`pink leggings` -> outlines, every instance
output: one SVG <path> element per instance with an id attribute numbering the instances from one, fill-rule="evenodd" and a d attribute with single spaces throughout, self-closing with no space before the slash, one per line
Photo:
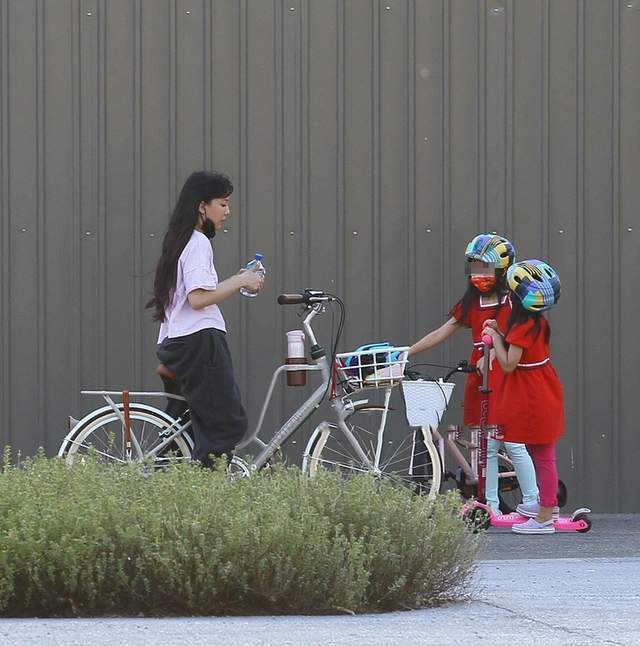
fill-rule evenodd
<path id="1" fill-rule="evenodd" d="M 558 474 L 556 464 L 556 442 L 545 444 L 526 444 L 526 448 L 532 459 L 534 465 L 539 491 L 539 499 L 541 507 L 553 507 L 557 505 Z"/>

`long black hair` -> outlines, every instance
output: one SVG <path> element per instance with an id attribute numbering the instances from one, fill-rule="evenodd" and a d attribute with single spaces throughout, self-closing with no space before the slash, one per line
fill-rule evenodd
<path id="1" fill-rule="evenodd" d="M 230 179 L 224 174 L 208 171 L 196 171 L 189 176 L 183 186 L 168 224 L 168 228 L 163 240 L 161 256 L 158 261 L 155 275 L 153 297 L 146 303 L 146 308 L 153 308 L 153 320 L 161 322 L 165 320 L 165 313 L 176 285 L 178 259 L 192 235 L 198 220 L 200 202 L 209 203 L 212 199 L 229 197 L 233 191 L 233 185 Z"/>
<path id="2" fill-rule="evenodd" d="M 459 305 L 461 309 L 461 312 L 459 320 L 462 325 L 468 325 L 468 318 L 469 312 L 474 303 L 477 302 L 482 294 L 472 283 L 469 276 L 467 289 L 462 297 L 454 306 L 449 314 L 451 317 Z M 498 302 L 492 310 L 491 316 L 497 318 L 497 313 L 503 305 L 502 301 L 503 297 L 507 292 L 506 279 L 506 270 L 502 269 L 495 269 L 496 282 L 495 289 L 490 293 L 498 296 Z"/>
<path id="3" fill-rule="evenodd" d="M 541 333 L 543 324 L 542 322 L 545 321 L 545 342 L 549 344 L 551 333 L 550 325 L 541 312 L 533 312 L 525 309 L 518 297 L 513 294 L 511 299 L 512 303 L 512 308 L 510 316 L 507 323 L 506 337 L 513 326 L 524 324 L 527 320 L 532 319 L 534 324 L 527 334 L 536 337 Z"/>

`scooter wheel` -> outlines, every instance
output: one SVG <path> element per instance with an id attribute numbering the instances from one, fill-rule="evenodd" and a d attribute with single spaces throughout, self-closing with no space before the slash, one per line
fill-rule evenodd
<path id="1" fill-rule="evenodd" d="M 581 529 L 576 530 L 580 533 L 585 533 L 591 530 L 592 523 L 588 516 L 585 514 L 580 514 L 574 518 L 575 521 L 582 520 L 586 523 L 586 527 Z"/>
<path id="2" fill-rule="evenodd" d="M 476 507 L 464 511 L 463 518 L 473 533 L 476 533 L 482 530 L 486 530 L 490 525 L 490 515 L 486 510 Z"/>

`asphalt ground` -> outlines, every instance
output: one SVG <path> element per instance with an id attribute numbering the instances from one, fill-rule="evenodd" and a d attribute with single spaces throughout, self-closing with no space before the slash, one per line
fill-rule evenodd
<path id="1" fill-rule="evenodd" d="M 619 515 L 603 514 L 589 514 L 592 524 L 591 530 L 587 533 L 561 532 L 545 536 L 523 536 L 502 528 L 493 528 L 487 532 L 487 539 L 485 547 L 479 556 L 481 560 L 508 559 L 575 558 L 615 558 L 640 557 L 640 515 L 636 514 Z M 563 515 L 567 515 L 567 509 L 562 509 Z"/>
<path id="2" fill-rule="evenodd" d="M 557 645 L 568 646 L 595 645 L 640 646 L 640 515 L 592 515 L 592 531 L 585 534 L 566 533 L 542 536 L 525 536 L 513 534 L 507 530 L 490 530 L 482 553 L 471 599 L 447 607 L 415 611 L 356 616 L 194 617 L 164 619 L 142 618 L 52 619 L 0 619 L 0 644 L 23 646 L 42 645 L 61 646 L 130 644 L 172 646 L 223 644 L 228 645 L 322 645 L 432 644 L 439 646 L 477 644 Z"/>

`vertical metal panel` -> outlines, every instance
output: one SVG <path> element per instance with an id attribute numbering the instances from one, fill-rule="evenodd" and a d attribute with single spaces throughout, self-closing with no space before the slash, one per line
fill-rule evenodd
<path id="1" fill-rule="evenodd" d="M 372 93 L 374 78 L 378 71 L 374 63 L 375 52 L 374 27 L 377 4 L 368 0 L 356 0 L 345 4 L 345 146 L 344 150 L 345 192 L 344 266 L 345 274 L 344 297 L 350 306 L 345 331 L 345 347 L 355 347 L 365 340 L 373 339 L 375 324 L 374 294 L 378 288 L 373 279 L 372 265 L 375 261 L 374 234 L 372 230 L 375 194 L 374 177 L 375 159 L 372 139 L 377 134 Z"/>
<path id="2" fill-rule="evenodd" d="M 9 278 L 9 318 L 10 339 L 9 358 L 12 367 L 8 392 L 11 408 L 10 426 L 5 432 L 8 442 L 19 446 L 21 436 L 28 436 L 32 444 L 41 444 L 44 432 L 40 396 L 42 342 L 39 323 L 42 309 L 37 297 L 41 292 L 38 267 L 43 258 L 38 258 L 40 225 L 38 193 L 41 188 L 40 168 L 41 141 L 38 131 L 42 92 L 38 81 L 42 73 L 41 60 L 37 57 L 42 45 L 39 41 L 42 32 L 38 27 L 38 3 L 34 0 L 25 2 L 10 2 L 8 9 L 8 47 L 10 53 L 8 63 L 8 106 L 9 116 L 8 145 L 9 175 L 8 198 L 10 225 L 9 239 L 11 262 Z"/>
<path id="3" fill-rule="evenodd" d="M 0 4 L 0 230 L 1 234 L 0 251 L 1 255 L 0 262 L 1 271 L 0 280 L 0 347 L 2 351 L 0 374 L 0 417 L 1 421 L 0 438 L 4 446 L 11 441 L 10 432 L 13 405 L 11 399 L 10 385 L 11 381 L 11 338 L 10 315 L 11 308 L 10 299 L 10 272 L 11 264 L 9 186 L 9 86 L 9 41 L 8 2 L 4 0 Z"/>
<path id="4" fill-rule="evenodd" d="M 607 273 L 594 259 L 602 256 L 613 258 L 612 176 L 611 172 L 612 154 L 612 4 L 587 0 L 585 4 L 585 125 L 585 175 L 589 181 L 585 182 L 584 213 L 585 234 L 583 251 L 585 262 L 579 281 L 584 281 L 586 304 L 584 327 L 585 337 L 585 419 L 584 432 L 586 445 L 584 467 L 585 473 L 598 473 L 603 482 L 611 482 L 615 477 L 610 458 L 612 449 L 610 430 L 613 407 L 611 387 L 612 381 L 612 287 L 615 283 L 615 263 L 609 262 Z M 610 500 L 611 492 L 606 490 L 593 478 L 586 478 L 584 485 L 584 496 L 600 509 Z M 595 376 L 599 374 L 608 375 L 605 383 Z M 594 294 L 601 294 L 604 298 L 594 298 Z M 603 325 L 608 333 L 602 334 Z"/>
<path id="5" fill-rule="evenodd" d="M 139 167 L 140 183 L 138 191 L 141 244 L 141 270 L 140 287 L 143 303 L 148 300 L 153 288 L 154 273 L 173 200 L 172 187 L 174 183 L 172 179 L 171 108 L 171 90 L 168 72 L 171 68 L 172 56 L 166 45 L 170 40 L 171 19 L 170 0 L 161 3 L 162 11 L 158 10 L 158 0 L 142 0 L 140 8 L 139 59 L 140 85 L 137 89 L 139 100 L 138 108 L 140 119 L 137 129 L 139 140 Z M 143 388 L 157 388 L 157 382 L 154 371 L 157 364 L 155 353 L 151 351 L 157 338 L 157 324 L 151 320 L 150 309 L 142 313 L 142 337 L 143 341 L 141 375 Z"/>
<path id="6" fill-rule="evenodd" d="M 308 210 L 308 236 L 309 284 L 325 284 L 328 291 L 340 292 L 341 259 L 339 242 L 342 238 L 341 223 L 343 217 L 341 191 L 343 184 L 341 158 L 340 154 L 343 145 L 341 124 L 343 117 L 341 102 L 343 96 L 342 77 L 342 4 L 335 1 L 313 0 L 309 3 L 308 68 L 307 84 L 308 88 L 307 138 L 308 152 L 308 197 L 305 206 Z M 293 276 L 284 282 L 291 289 L 295 287 L 291 282 Z"/>
<path id="7" fill-rule="evenodd" d="M 620 412 L 617 425 L 611 430 L 619 436 L 619 460 L 616 466 L 619 483 L 619 497 L 608 504 L 618 509 L 631 509 L 634 505 L 631 499 L 638 480 L 636 464 L 640 456 L 640 433 L 636 431 L 638 417 L 634 394 L 637 390 L 638 376 L 637 368 L 640 363 L 640 344 L 637 340 L 637 326 L 635 322 L 640 318 L 640 303 L 633 293 L 633 286 L 640 283 L 640 257 L 639 250 L 640 220 L 637 209 L 640 202 L 640 184 L 638 177 L 640 142 L 640 65 L 640 5 L 636 2 L 622 2 L 617 5 L 619 13 L 619 114 L 618 126 L 619 156 L 618 197 L 620 249 L 618 286 L 620 307 L 615 313 L 619 332 L 619 370 L 617 399 Z"/>
<path id="8" fill-rule="evenodd" d="M 113 0 L 104 4 L 102 15 L 105 25 L 104 71 L 105 75 L 103 110 L 105 139 L 104 162 L 104 213 L 100 213 L 100 222 L 103 238 L 101 242 L 104 258 L 102 283 L 104 287 L 103 316 L 106 337 L 105 378 L 108 388 L 116 387 L 121 374 L 128 374 L 133 380 L 135 373 L 132 362 L 135 358 L 134 340 L 136 335 L 134 310 L 142 307 L 136 295 L 135 267 L 139 250 L 136 246 L 138 234 L 139 213 L 134 211 L 134 152 L 137 126 L 134 111 L 134 70 L 138 61 L 134 47 L 136 16 L 139 5 L 128 0 Z"/>
<path id="9" fill-rule="evenodd" d="M 513 229 L 507 232 L 515 240 L 519 258 L 536 258 L 542 255 L 541 223 L 543 218 L 542 207 L 542 170 L 543 116 L 544 112 L 543 99 L 543 5 L 542 0 L 515 1 L 513 6 L 514 16 L 514 84 L 513 88 L 514 124 Z"/>
<path id="10" fill-rule="evenodd" d="M 276 113 L 275 95 L 273 89 L 277 84 L 275 32 L 284 28 L 277 23 L 284 20 L 297 21 L 296 12 L 280 11 L 284 4 L 276 0 L 268 2 L 249 0 L 247 4 L 246 23 L 246 120 L 246 177 L 239 189 L 243 196 L 243 205 L 236 220 L 244 232 L 244 245 L 241 250 L 240 262 L 245 262 L 257 251 L 264 251 L 266 267 L 270 258 L 277 263 L 275 256 L 276 240 L 282 225 L 280 220 L 289 223 L 296 221 L 295 204 L 290 201 L 295 193 L 296 180 L 292 177 L 294 152 L 297 133 L 295 118 L 285 123 L 282 141 L 276 140 L 274 126 L 280 115 Z M 257 410 L 264 393 L 274 360 L 280 360 L 279 343 L 282 333 L 264 324 L 278 316 L 278 307 L 275 302 L 277 286 L 277 274 L 274 269 L 274 277 L 265 288 L 264 298 L 242 299 L 241 311 L 245 329 L 231 332 L 244 351 L 239 369 L 243 380 L 243 390 L 249 410 Z M 286 196 L 282 195 L 283 214 L 276 213 L 276 196 L 282 187 L 276 185 L 278 152 L 279 146 L 283 147 L 283 165 L 291 170 L 286 177 L 282 175 Z M 282 79 L 283 102 L 291 106 L 295 99 L 294 85 Z M 290 47 L 282 55 L 292 61 L 299 53 Z M 273 415 L 268 418 L 269 427 L 273 424 Z M 296 6 L 299 12 L 299 3 L 292 3 L 288 6 Z"/>
<path id="11" fill-rule="evenodd" d="M 406 299 L 414 302 L 410 333 L 412 339 L 441 324 L 445 319 L 450 306 L 448 290 L 445 285 L 445 278 L 450 272 L 448 247 L 449 233 L 449 151 L 448 108 L 449 102 L 448 7 L 439 1 L 415 3 L 415 16 L 410 33 L 414 43 L 415 61 L 411 68 L 410 86 L 414 86 L 415 129 L 409 141 L 409 172 L 414 188 L 414 211 L 409 205 L 409 213 L 413 218 L 413 242 L 409 244 L 410 273 L 409 278 L 412 288 Z M 443 361 L 443 348 L 439 348 L 435 361 Z"/>
<path id="12" fill-rule="evenodd" d="M 42 91 L 44 95 L 42 121 L 42 140 L 43 148 L 41 173 L 43 185 L 41 198 L 39 231 L 42 241 L 39 251 L 41 271 L 38 281 L 41 285 L 43 339 L 45 348 L 43 377 L 40 385 L 45 399 L 41 411 L 45 431 L 44 444 L 49 451 L 55 450 L 57 438 L 46 432 L 46 419 L 64 419 L 68 412 L 68 401 L 61 397 L 57 387 L 50 386 L 60 382 L 60 366 L 66 366 L 74 352 L 75 338 L 69 331 L 77 293 L 67 287 L 74 283 L 74 260 L 78 252 L 72 252 L 78 241 L 77 224 L 74 218 L 75 189 L 74 184 L 74 69 L 72 65 L 73 23 L 73 3 L 69 0 L 57 0 L 51 3 L 43 3 L 41 22 L 43 33 Z"/>
<path id="13" fill-rule="evenodd" d="M 450 177 L 450 210 L 449 215 L 450 239 L 447 251 L 451 279 L 449 293 L 444 295 L 449 308 L 460 298 L 465 288 L 465 280 L 463 262 L 465 244 L 483 228 L 479 200 L 479 188 L 483 175 L 479 154 L 479 142 L 484 136 L 484 123 L 479 119 L 478 90 L 481 63 L 478 57 L 480 45 L 480 31 L 478 26 L 484 17 L 484 3 L 468 3 L 463 0 L 453 0 L 450 4 L 449 90 L 450 94 L 449 116 L 450 122 L 450 154 L 448 162 Z M 451 340 L 448 361 L 469 355 L 469 342 L 465 334 L 458 334 Z"/>
<path id="14" fill-rule="evenodd" d="M 176 180 L 178 189 L 193 169 L 203 167 L 205 154 L 205 141 L 204 137 L 205 127 L 204 103 L 205 97 L 205 63 L 203 55 L 205 47 L 205 37 L 209 38 L 205 22 L 204 3 L 200 0 L 176 0 L 175 11 L 176 51 L 176 76 L 175 80 L 176 96 Z"/>
<path id="15" fill-rule="evenodd" d="M 97 0 L 78 3 L 79 23 L 79 110 L 77 127 L 79 139 L 79 165 L 78 169 L 80 189 L 79 211 L 80 229 L 76 235 L 81 237 L 79 264 L 77 270 L 80 282 L 77 316 L 81 342 L 79 379 L 80 385 L 93 383 L 100 384 L 103 380 L 104 355 L 102 341 L 105 333 L 98 310 L 98 303 L 102 294 L 98 261 L 99 254 L 98 215 L 98 188 L 100 184 L 100 154 L 103 138 L 99 129 L 99 100 L 101 96 L 99 81 L 102 77 L 99 50 L 99 30 L 101 21 Z"/>
<path id="16" fill-rule="evenodd" d="M 380 22 L 379 42 L 380 60 L 378 99 L 379 107 L 379 163 L 378 194 L 375 199 L 378 204 L 378 222 L 373 225 L 378 232 L 378 243 L 374 253 L 378 270 L 375 279 L 379 286 L 376 318 L 379 322 L 374 337 L 396 343 L 405 343 L 409 335 L 408 318 L 405 313 L 410 297 L 410 254 L 404 253 L 397 263 L 391 261 L 399 249 L 407 249 L 410 241 L 407 234 L 413 214 L 408 209 L 407 177 L 409 172 L 407 146 L 414 147 L 414 142 L 408 139 L 409 118 L 407 113 L 408 97 L 408 71 L 407 50 L 408 18 L 405 3 L 382 2 L 379 16 Z M 400 311 L 404 316 L 398 317 Z"/>
<path id="17" fill-rule="evenodd" d="M 579 295 L 573 285 L 577 285 L 578 236 L 579 232 L 578 193 L 579 108 L 578 79 L 576 72 L 578 68 L 578 6 L 571 0 L 566 2 L 550 3 L 549 33 L 548 37 L 550 66 L 548 96 L 549 111 L 548 124 L 548 187 L 548 258 L 561 277 L 564 287 L 561 305 L 551 316 L 553 360 L 564 387 L 566 435 L 558 447 L 559 464 L 563 479 L 572 491 L 577 490 L 578 459 L 581 454 L 582 430 L 578 422 L 578 403 L 579 386 L 577 382 L 576 359 L 579 355 L 579 328 L 581 320 L 579 312 Z"/>
<path id="18" fill-rule="evenodd" d="M 236 186 L 230 220 L 213 242 L 220 278 L 228 277 L 256 250 L 263 251 L 269 272 L 266 290 L 258 300 L 231 299 L 223 305 L 238 377 L 251 420 L 256 420 L 268 377 L 284 353 L 284 331 L 300 326 L 294 312 L 274 304 L 277 292 L 318 285 L 342 295 L 347 304 L 347 329 L 341 350 L 382 338 L 405 344 L 440 324 L 464 287 L 461 257 L 465 243 L 482 228 L 511 234 L 521 257 L 545 256 L 558 268 L 563 281 L 563 299 L 552 315 L 554 362 L 565 385 L 567 435 L 559 444 L 559 463 L 574 502 L 603 510 L 638 511 L 638 500 L 629 498 L 640 448 L 632 403 L 640 354 L 631 323 L 640 315 L 627 287 L 640 281 L 637 249 L 640 136 L 636 118 L 640 105 L 640 5 L 634 0 L 173 0 L 0 0 L 0 148 L 2 409 L 0 439 L 29 454 L 41 443 L 52 453 L 65 430 L 65 414 L 79 414 L 95 403 L 78 397 L 80 387 L 159 387 L 154 374 L 157 327 L 144 309 L 168 217 L 186 174 L 206 165 L 230 173 Z M 451 362 L 468 354 L 468 337 L 460 333 L 453 341 L 419 359 Z M 266 422 L 271 427 L 305 392 L 281 389 Z M 295 460 L 308 428 L 288 452 Z M 329 319 L 319 325 L 323 341 L 329 336 Z M 460 410 L 454 405 L 448 419 L 457 421 Z"/>
<path id="19" fill-rule="evenodd" d="M 506 143 L 506 125 L 507 33 L 507 26 L 511 16 L 511 7 L 506 7 L 504 3 L 485 3 L 485 11 L 482 17 L 485 25 L 484 47 L 486 64 L 484 68 L 485 110 L 484 109 L 485 130 L 484 145 L 486 149 L 482 166 L 485 201 L 483 205 L 484 215 L 483 227 L 488 230 L 507 231 L 507 224 L 505 215 L 506 179 L 505 157 Z"/>
<path id="20" fill-rule="evenodd" d="M 239 263 L 245 260 L 243 234 L 245 229 L 243 223 L 247 214 L 242 201 L 243 191 L 243 176 L 240 171 L 246 135 L 243 115 L 246 109 L 245 76 L 241 71 L 246 39 L 241 30 L 245 23 L 241 21 L 240 3 L 236 0 L 211 3 L 211 25 L 209 38 L 212 48 L 212 59 L 209 65 L 211 94 L 209 115 L 211 138 L 211 159 L 213 168 L 227 173 L 232 177 L 236 189 L 231 201 L 231 216 L 224 231 L 216 239 L 216 266 L 222 278 L 238 271 Z M 236 360 L 236 370 L 240 367 L 237 363 L 242 355 L 241 326 L 241 299 L 230 299 L 224 306 L 224 316 L 231 333 L 229 340 Z M 273 271 L 273 259 L 269 259 L 270 279 Z"/>
<path id="21" fill-rule="evenodd" d="M 612 367 L 610 390 L 612 399 L 611 428 L 618 429 L 620 422 L 620 381 L 621 351 L 620 340 L 621 318 L 621 283 L 620 196 L 620 18 L 620 7 L 615 3 L 610 7 L 612 48 L 611 59 L 611 95 L 612 99 L 611 116 L 611 164 L 610 173 L 612 188 L 611 198 L 612 226 L 612 245 L 611 249 L 613 285 L 611 303 L 611 332 L 610 343 Z M 609 463 L 614 474 L 620 461 L 620 434 L 609 431 Z M 612 499 L 617 508 L 620 494 L 620 478 L 616 477 L 612 479 L 612 488 L 609 496 L 602 501 L 607 505 L 608 499 Z"/>

